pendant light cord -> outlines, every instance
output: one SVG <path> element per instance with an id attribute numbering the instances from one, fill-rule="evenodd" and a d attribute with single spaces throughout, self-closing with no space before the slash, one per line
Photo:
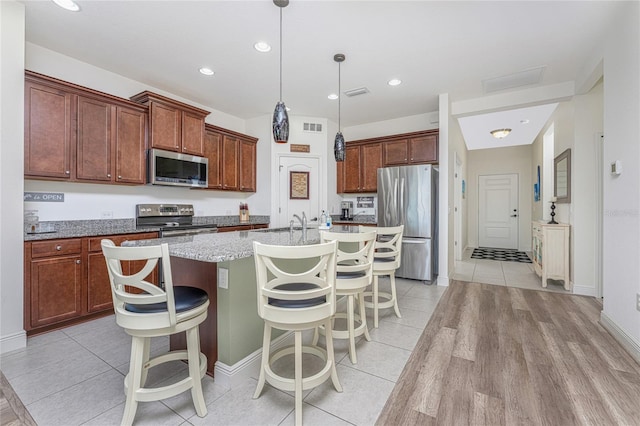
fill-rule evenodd
<path id="1" fill-rule="evenodd" d="M 338 126 L 339 124 L 338 132 L 340 132 L 341 128 L 341 62 L 339 62 L 339 90 L 338 97 L 339 105 L 339 109 Z"/>
<path id="2" fill-rule="evenodd" d="M 279 93 L 280 102 L 282 102 L 282 7 L 280 7 L 280 73 L 279 77 L 280 81 L 280 95 Z"/>

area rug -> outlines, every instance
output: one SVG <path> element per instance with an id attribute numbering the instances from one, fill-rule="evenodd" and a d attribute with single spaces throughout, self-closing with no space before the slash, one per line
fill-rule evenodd
<path id="1" fill-rule="evenodd" d="M 471 256 L 472 259 L 484 259 L 502 261 L 512 261 L 526 263 L 532 263 L 531 260 L 525 252 L 510 249 L 490 248 L 485 248 L 481 247 L 479 248 L 475 248 Z"/>

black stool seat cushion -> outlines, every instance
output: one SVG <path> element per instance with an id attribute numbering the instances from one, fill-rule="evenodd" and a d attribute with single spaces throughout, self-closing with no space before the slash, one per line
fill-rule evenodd
<path id="1" fill-rule="evenodd" d="M 338 271 L 336 277 L 339 279 L 352 279 L 364 277 L 366 276 L 366 272 L 362 271 L 342 272 Z"/>
<path id="2" fill-rule="evenodd" d="M 316 297 L 316 298 L 297 300 L 285 300 L 273 298 L 268 298 L 268 304 L 273 306 L 285 308 L 304 308 L 322 304 L 326 302 L 326 296 Z M 315 285 L 310 283 L 286 283 L 273 288 L 277 290 L 298 291 L 315 289 L 319 288 Z"/>
<path id="3" fill-rule="evenodd" d="M 197 288 L 185 286 L 173 286 L 176 311 L 176 313 L 181 313 L 192 309 L 202 305 L 208 301 L 208 294 L 204 290 Z M 167 306 L 165 302 L 160 303 L 148 304 L 131 304 L 125 303 L 124 307 L 127 311 L 141 314 L 165 312 L 167 311 Z"/>

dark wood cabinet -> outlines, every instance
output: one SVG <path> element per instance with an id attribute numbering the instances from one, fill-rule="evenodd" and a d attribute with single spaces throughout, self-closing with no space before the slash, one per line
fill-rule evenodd
<path id="1" fill-rule="evenodd" d="M 220 189 L 230 191 L 256 192 L 256 149 L 257 139 L 249 136 L 207 124 L 205 128 L 205 143 L 204 152 L 209 161 L 208 189 Z"/>
<path id="2" fill-rule="evenodd" d="M 204 155 L 205 118 L 210 112 L 174 100 L 149 91 L 145 91 L 131 97 L 131 101 L 140 103 L 149 107 L 150 147 L 165 150 L 200 156 Z"/>
<path id="3" fill-rule="evenodd" d="M 146 167 L 145 157 L 147 116 L 146 107 L 120 98 L 28 71 L 25 80 L 25 177 L 37 179 L 62 180 L 101 183 L 144 184 Z"/>
<path id="4" fill-rule="evenodd" d="M 416 164 L 438 164 L 438 129 L 419 132 L 347 142 L 345 152 L 345 161 L 337 164 L 337 193 L 364 193 L 377 192 L 377 168 Z"/>
<path id="5" fill-rule="evenodd" d="M 264 229 L 269 227 L 269 224 L 248 224 L 244 225 L 226 226 L 220 227 L 218 228 L 218 232 L 225 232 L 242 231 L 246 231 L 260 229 Z"/>
<path id="6" fill-rule="evenodd" d="M 158 233 L 144 233 L 140 234 L 127 234 L 25 242 L 25 277 L 24 326 L 29 335 L 69 325 L 112 312 L 112 298 L 108 274 L 100 243 L 101 239 L 108 238 L 118 245 L 127 240 L 133 240 L 157 238 Z M 122 268 L 128 271 L 140 270 L 145 262 L 125 262 Z M 158 274 L 156 269 L 147 279 L 154 283 L 158 283 Z"/>
<path id="7" fill-rule="evenodd" d="M 71 163 L 72 147 L 75 142 L 75 133 L 71 130 L 75 123 L 75 105 L 73 104 L 74 96 L 57 85 L 51 85 L 27 74 L 25 82 L 25 141 L 24 174 L 29 177 L 53 178 L 67 180 L 71 178 Z"/>

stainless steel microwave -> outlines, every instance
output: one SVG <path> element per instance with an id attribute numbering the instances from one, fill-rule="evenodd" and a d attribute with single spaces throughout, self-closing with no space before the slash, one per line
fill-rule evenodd
<path id="1" fill-rule="evenodd" d="M 148 183 L 156 185 L 180 186 L 200 188 L 207 188 L 208 184 L 208 158 L 155 149 L 150 149 L 148 153 Z"/>

